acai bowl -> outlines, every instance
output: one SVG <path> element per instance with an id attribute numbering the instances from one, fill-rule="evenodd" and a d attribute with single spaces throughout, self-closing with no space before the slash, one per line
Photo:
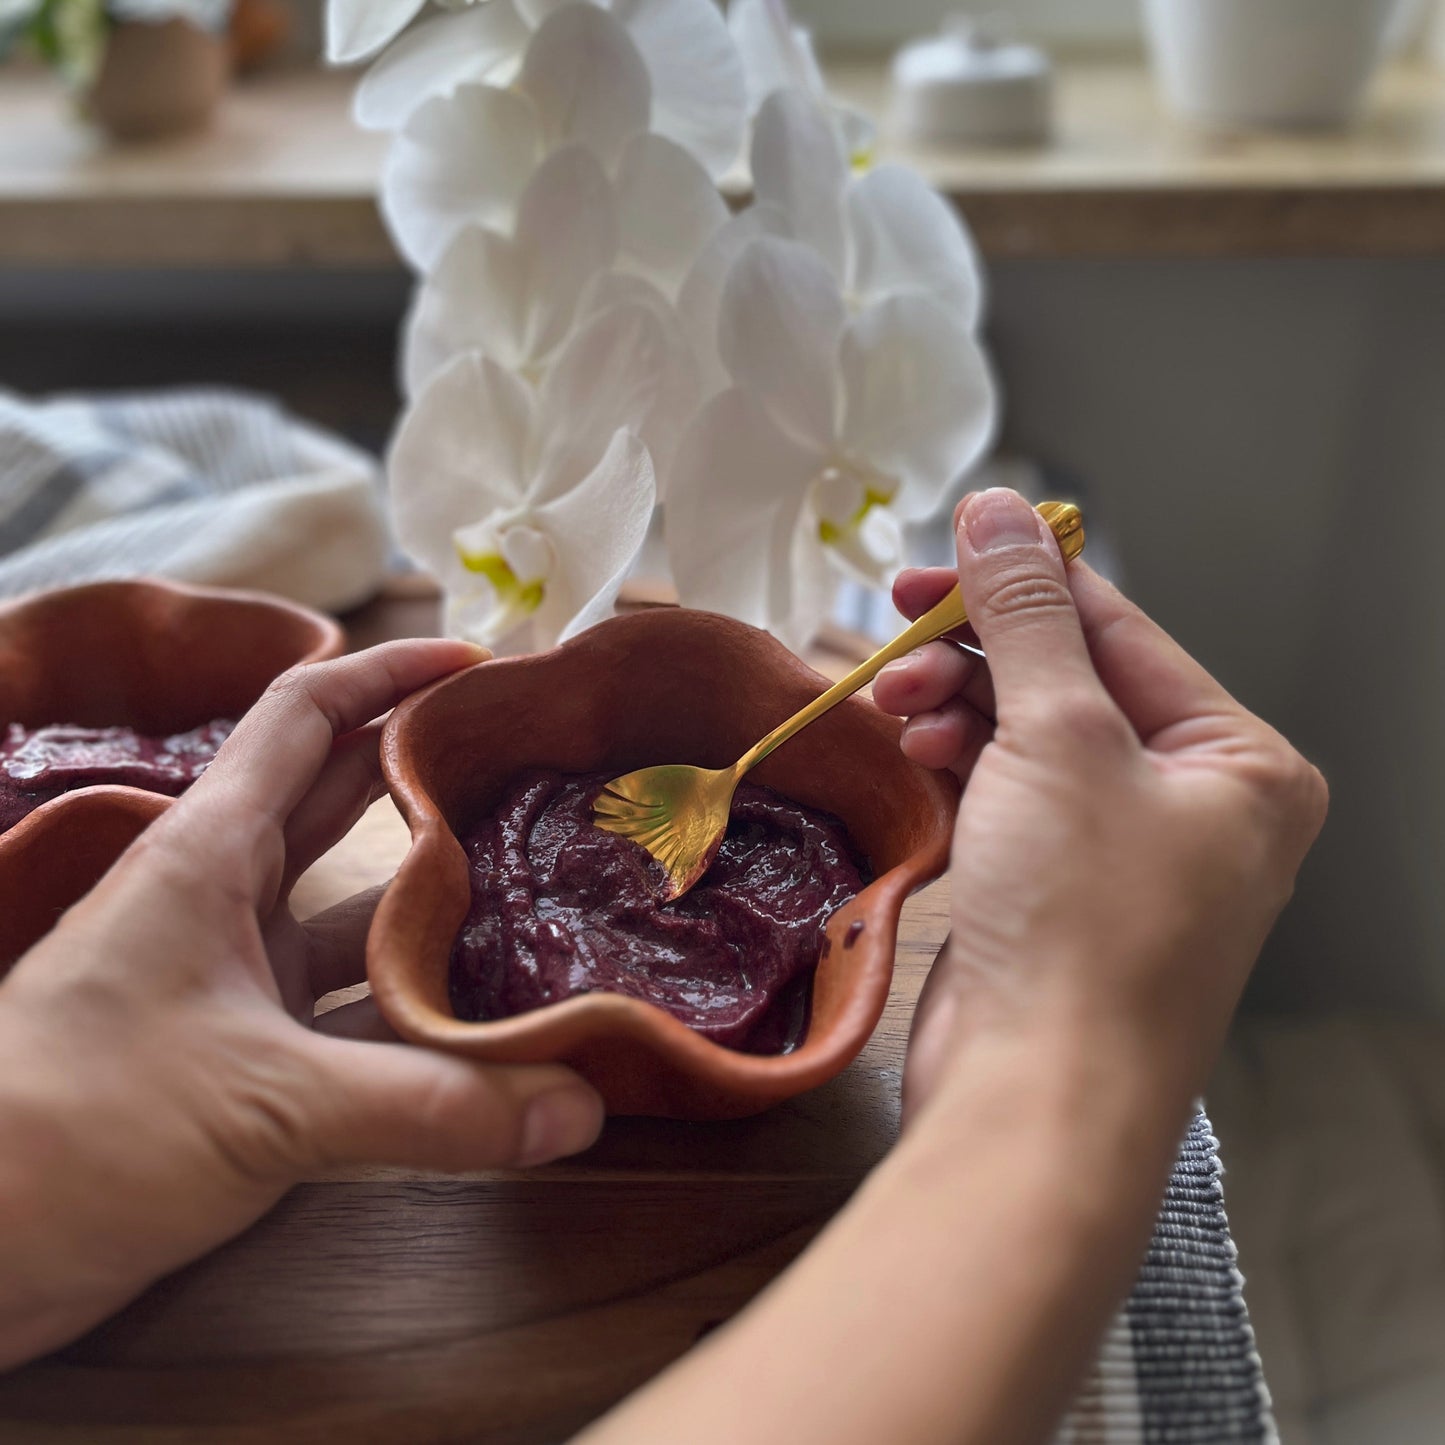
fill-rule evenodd
<path id="1" fill-rule="evenodd" d="M 529 777 L 596 778 L 663 761 L 722 766 L 829 685 L 770 635 L 733 619 L 676 608 L 655 608 L 605 622 L 548 653 L 489 661 L 435 683 L 397 708 L 383 735 L 382 760 L 388 786 L 412 833 L 411 849 L 377 910 L 368 941 L 368 974 L 378 1007 L 402 1037 L 481 1060 L 510 1063 L 565 1062 L 597 1086 L 612 1113 L 698 1119 L 741 1117 L 816 1086 L 840 1072 L 861 1051 L 882 1013 L 892 975 L 899 916 L 907 896 L 945 869 L 958 794 L 954 779 L 915 766 L 898 749 L 899 724 L 859 697 L 848 700 L 776 752 L 749 777 L 778 800 L 840 823 L 859 868 L 859 887 L 829 912 L 806 981 L 803 1026 L 785 1049 L 758 1052 L 720 1042 L 647 999 L 600 987 L 504 1017 L 459 1018 L 453 960 L 474 902 L 474 873 L 466 845 Z"/>

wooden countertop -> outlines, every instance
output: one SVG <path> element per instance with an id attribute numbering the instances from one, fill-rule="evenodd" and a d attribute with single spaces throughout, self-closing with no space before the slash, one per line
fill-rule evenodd
<path id="1" fill-rule="evenodd" d="M 992 257 L 1299 255 L 1445 255 L 1445 75 L 1406 65 L 1381 77 L 1360 125 L 1340 135 L 1205 136 L 1167 117 L 1157 99 L 1151 77 L 1137 61 L 1070 62 L 1060 69 L 1058 139 L 1045 149 L 925 150 L 900 146 L 885 133 L 879 155 L 914 163 L 963 207 L 985 253 Z M 235 87 L 216 126 L 201 136 L 115 149 L 70 120 L 62 94 L 49 76 L 6 75 L 0 87 L 0 266 L 392 267 L 397 261 L 372 202 L 385 139 L 355 130 L 348 116 L 351 75 L 302 72 L 269 76 Z M 887 109 L 884 71 L 877 62 L 835 66 L 832 79 L 839 94 L 879 115 Z"/>

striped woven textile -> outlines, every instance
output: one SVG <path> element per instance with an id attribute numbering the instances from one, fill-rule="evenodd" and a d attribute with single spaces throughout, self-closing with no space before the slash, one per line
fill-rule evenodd
<path id="1" fill-rule="evenodd" d="M 1278 1440 L 1225 1212 L 1218 1144 L 1202 1111 L 1193 1120 L 1174 1170 L 1146 1259 L 1127 1305 L 1114 1322 L 1069 1417 L 1058 1436 L 1056 1445 L 1276 1445 Z"/>
<path id="2" fill-rule="evenodd" d="M 388 546 L 377 463 L 368 454 L 292 417 L 269 399 L 222 389 L 190 389 L 142 394 L 32 400 L 0 391 L 0 598 L 47 587 L 144 574 L 190 582 L 267 589 L 317 607 L 338 610 L 355 605 L 373 593 L 384 575 Z"/>

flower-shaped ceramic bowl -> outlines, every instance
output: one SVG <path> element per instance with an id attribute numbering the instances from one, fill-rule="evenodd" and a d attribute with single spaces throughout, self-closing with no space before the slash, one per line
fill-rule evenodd
<path id="1" fill-rule="evenodd" d="M 32 727 L 62 722 L 88 726 L 128 726 L 145 733 L 168 735 L 220 718 L 240 718 L 274 678 L 294 664 L 338 656 L 345 636 L 333 620 L 284 600 L 258 594 L 144 579 L 104 582 L 38 593 L 0 605 L 0 730 L 13 721 Z M 24 845 L 25 836 L 50 810 L 61 810 L 92 789 L 77 789 L 41 805 L 0 837 L 0 855 Z M 151 801 L 154 796 L 136 788 L 107 789 Z"/>
<path id="2" fill-rule="evenodd" d="M 900 909 L 909 894 L 944 871 L 958 795 L 954 780 L 908 763 L 898 747 L 899 724 L 862 699 L 852 698 L 799 735 L 750 775 L 787 796 L 838 815 L 871 865 L 875 880 L 831 918 L 813 986 L 809 1030 L 797 1050 L 778 1056 L 751 1055 L 720 1046 L 649 1003 L 596 991 L 500 1021 L 458 1020 L 449 1001 L 449 954 L 471 899 L 467 863 L 456 836 L 487 816 L 515 774 L 537 765 L 567 772 L 624 771 L 663 761 L 722 767 L 829 684 L 766 633 L 721 616 L 664 607 L 608 621 L 550 652 L 484 663 L 438 682 L 399 706 L 384 732 L 381 757 L 388 784 L 412 831 L 412 847 L 376 913 L 368 941 L 368 973 L 383 1016 L 406 1038 L 483 1060 L 516 1063 L 565 1061 L 597 1085 L 612 1113 L 702 1119 L 744 1116 L 820 1084 L 842 1070 L 861 1050 L 881 1015 L 890 985 Z"/>

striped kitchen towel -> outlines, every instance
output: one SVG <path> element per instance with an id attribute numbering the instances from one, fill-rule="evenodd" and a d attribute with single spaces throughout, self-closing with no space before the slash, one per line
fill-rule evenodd
<path id="1" fill-rule="evenodd" d="M 1243 1295 L 1243 1284 L 1225 1212 L 1218 1145 L 1207 1117 L 1199 1112 L 1188 1131 L 1159 1215 L 1150 1248 L 1127 1304 L 1114 1323 L 1055 1445 L 1277 1445 L 1278 1437 Z"/>
<path id="2" fill-rule="evenodd" d="M 208 389 L 35 400 L 0 391 L 0 596 L 101 579 L 150 574 L 187 582 L 263 589 L 333 612 L 358 604 L 377 591 L 387 564 L 388 544 L 377 463 L 369 454 L 290 416 L 271 400 L 235 391 Z"/>

